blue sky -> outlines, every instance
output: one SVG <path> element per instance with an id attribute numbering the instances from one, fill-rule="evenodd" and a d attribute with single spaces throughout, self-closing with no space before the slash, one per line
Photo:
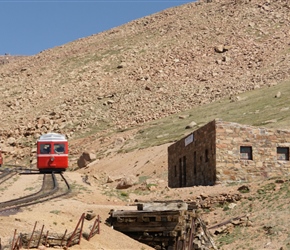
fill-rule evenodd
<path id="1" fill-rule="evenodd" d="M 72 0 L 0 0 L 0 26 L 1 30 L 0 43 L 0 55 L 8 54 L 13 55 L 33 55 L 47 49 L 62 45 L 80 38 L 85 37 L 102 32 L 140 18 L 146 16 L 159 12 L 168 8 L 192 2 L 195 1 L 167 0 L 142 0 L 113 0 L 115 1 L 105 0 L 101 1 L 97 0 L 80 0 L 76 1 Z"/>

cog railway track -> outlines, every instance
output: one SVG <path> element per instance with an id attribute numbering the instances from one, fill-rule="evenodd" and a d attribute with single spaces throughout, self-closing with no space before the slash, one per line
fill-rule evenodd
<path id="1" fill-rule="evenodd" d="M 51 172 L 53 173 L 47 173 L 43 174 L 43 179 L 42 186 L 40 190 L 32 194 L 21 197 L 3 202 L 0 203 L 0 215 L 12 213 L 13 211 L 17 211 L 21 208 L 40 203 L 60 197 L 68 194 L 71 190 L 69 184 L 65 178 L 62 173 L 57 173 Z M 19 173 L 15 170 L 7 170 L 0 175 L 0 184 Z M 62 179 L 59 183 L 58 179 Z M 26 172 L 21 174 L 27 174 Z M 39 174 L 38 172 L 33 174 Z"/>
<path id="2" fill-rule="evenodd" d="M 0 175 L 0 185 L 8 180 L 17 174 L 17 171 L 13 170 L 10 170 L 4 169 Z"/>

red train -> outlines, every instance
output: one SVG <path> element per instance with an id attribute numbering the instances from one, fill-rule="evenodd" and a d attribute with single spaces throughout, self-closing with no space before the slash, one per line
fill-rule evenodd
<path id="1" fill-rule="evenodd" d="M 41 172 L 45 172 L 58 171 L 58 172 L 65 171 L 68 167 L 68 142 L 65 135 L 54 133 L 43 134 L 38 140 L 37 143 L 37 167 Z"/>

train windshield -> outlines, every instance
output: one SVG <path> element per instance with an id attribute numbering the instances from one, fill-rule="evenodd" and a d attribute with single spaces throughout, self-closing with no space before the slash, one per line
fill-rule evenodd
<path id="1" fill-rule="evenodd" d="M 61 143 L 55 143 L 54 146 L 54 152 L 58 154 L 66 153 L 65 152 L 65 144 Z"/>
<path id="2" fill-rule="evenodd" d="M 49 154 L 51 150 L 50 151 L 51 147 L 50 144 L 40 144 L 40 153 L 43 154 Z"/>

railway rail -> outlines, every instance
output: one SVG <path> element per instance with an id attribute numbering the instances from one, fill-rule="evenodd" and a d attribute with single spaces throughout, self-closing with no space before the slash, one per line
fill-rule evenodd
<path id="1" fill-rule="evenodd" d="M 14 170 L 5 169 L 1 171 L 0 178 L 0 185 L 8 180 L 17 174 L 18 172 Z"/>
<path id="2" fill-rule="evenodd" d="M 57 173 L 51 172 L 53 173 L 47 173 L 43 174 L 43 181 L 41 189 L 39 191 L 32 194 L 0 203 L 0 215 L 7 214 L 13 211 L 17 211 L 24 207 L 30 206 L 35 204 L 44 202 L 53 199 L 66 195 L 71 191 L 69 184 L 61 172 Z M 60 186 L 59 182 L 57 177 L 60 177 L 64 182 L 65 188 Z M 17 171 L 9 171 L 8 177 L 10 173 L 10 179 L 12 174 L 14 175 L 17 174 Z M 34 173 L 23 172 L 19 174 L 32 174 Z"/>

